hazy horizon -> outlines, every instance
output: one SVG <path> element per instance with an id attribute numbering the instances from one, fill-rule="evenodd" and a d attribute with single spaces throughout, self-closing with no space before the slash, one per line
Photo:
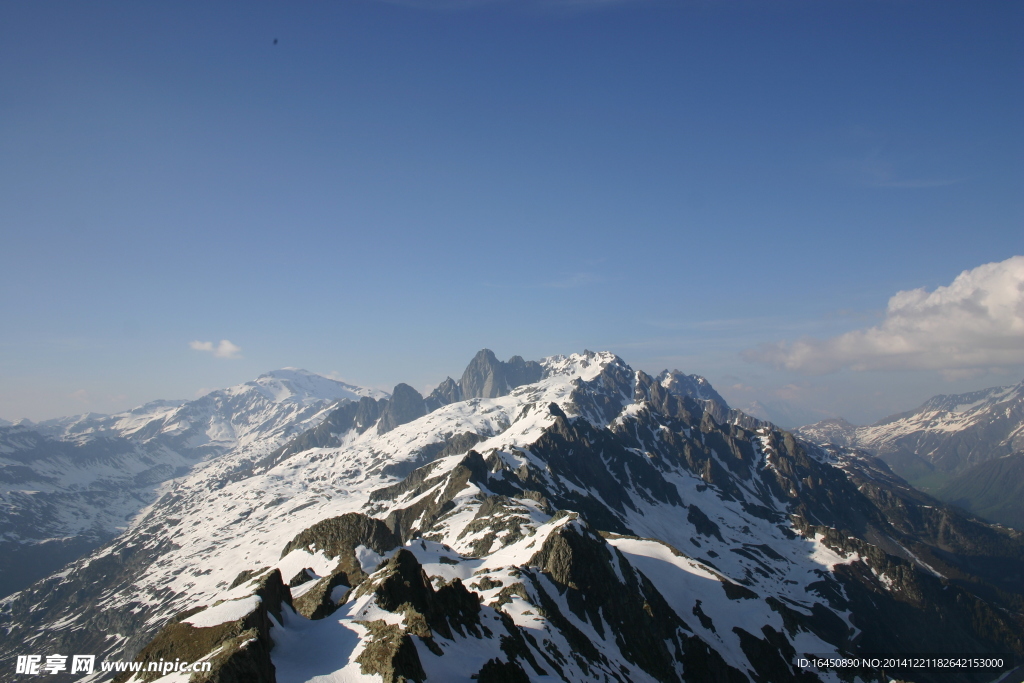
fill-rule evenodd
<path id="1" fill-rule="evenodd" d="M 733 407 L 763 419 L 768 419 L 788 430 L 831 417 L 847 418 L 843 415 L 814 415 L 810 413 L 802 413 L 813 419 L 800 420 L 801 412 L 783 399 L 774 401 L 769 398 L 766 405 L 759 400 L 742 403 L 745 397 L 743 390 L 732 386 L 721 387 L 709 379 L 712 385 Z M 335 371 L 319 372 L 293 366 L 283 366 L 279 368 L 269 369 L 256 375 L 222 387 L 205 387 L 198 390 L 191 396 L 156 396 L 123 409 L 128 410 L 156 401 L 185 401 L 194 400 L 212 392 L 252 381 L 263 375 L 286 369 L 301 370 L 356 386 L 390 392 L 393 386 L 359 384 L 343 377 Z M 860 422 L 849 420 L 854 424 L 870 424 L 897 413 L 915 409 L 937 394 L 930 394 L 912 404 L 870 420 Z M 27 419 L 34 424 L 55 419 L 83 414 L 73 412 L 59 415 L 53 415 L 32 419 L 24 416 L 13 419 L 0 415 L 0 419 L 13 423 Z M 958 383 L 958 390 L 943 392 L 949 394 L 965 393 L 993 387 L 976 385 L 968 380 Z M 702 374 L 674 368 L 666 367 L 655 370 L 654 366 L 643 368 L 634 367 L 654 376 L 665 370 L 680 370 L 689 374 Z M 414 387 L 426 397 L 440 382 L 436 382 Z M 461 369 L 445 374 L 457 381 L 461 375 Z M 515 354 L 504 356 L 498 355 L 500 360 L 506 360 Z M 1019 382 L 1012 382 L 1008 384 L 993 386 L 1008 386 Z M 602 351 L 605 349 L 588 349 L 592 351 Z M 539 360 L 542 358 L 527 358 L 527 360 Z M 581 350 L 560 355 L 582 352 Z M 123 412 L 115 409 L 112 413 Z M 622 359 L 629 363 L 629 358 Z"/>

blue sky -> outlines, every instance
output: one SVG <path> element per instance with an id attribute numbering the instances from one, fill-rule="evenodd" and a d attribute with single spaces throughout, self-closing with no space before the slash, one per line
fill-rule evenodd
<path id="1" fill-rule="evenodd" d="M 932 394 L 1019 382 L 1024 376 L 1024 302 L 1015 255 L 1024 254 L 1024 4 L 915 1 L 648 2 L 641 0 L 176 3 L 42 2 L 0 5 L 0 239 L 0 417 L 40 419 L 89 410 L 103 413 L 244 381 L 274 367 L 297 366 L 386 389 L 403 380 L 423 389 L 459 372 L 479 347 L 532 358 L 587 349 L 613 349 L 635 367 L 656 371 L 668 366 L 705 375 L 738 407 L 757 401 L 786 426 L 834 414 L 864 423 L 916 405 Z M 863 331 L 897 334 L 890 300 L 897 292 L 950 286 L 962 271 L 973 271 L 956 301 L 920 303 L 932 313 L 912 351 L 878 360 Z M 997 286 L 1005 305 L 983 324 L 950 321 L 985 338 L 943 340 L 943 315 Z M 239 350 L 215 354 L 221 339 Z M 967 358 L 966 347 L 991 350 Z"/>

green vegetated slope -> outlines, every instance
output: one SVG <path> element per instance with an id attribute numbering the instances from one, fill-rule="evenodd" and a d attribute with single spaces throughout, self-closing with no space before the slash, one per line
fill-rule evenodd
<path id="1" fill-rule="evenodd" d="M 1010 455 L 981 463 L 962 473 L 936 492 L 938 498 L 964 508 L 991 521 L 1024 530 L 1024 451 L 1019 451 Z"/>

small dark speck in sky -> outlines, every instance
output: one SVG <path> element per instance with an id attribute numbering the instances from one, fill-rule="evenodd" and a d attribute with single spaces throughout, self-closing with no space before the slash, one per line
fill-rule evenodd
<path id="1" fill-rule="evenodd" d="M 276 45 L 278 44 L 278 39 L 276 38 L 274 39 L 273 40 L 273 44 Z"/>

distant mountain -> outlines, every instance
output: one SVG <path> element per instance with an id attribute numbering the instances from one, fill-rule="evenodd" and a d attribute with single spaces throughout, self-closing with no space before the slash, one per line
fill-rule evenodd
<path id="1" fill-rule="evenodd" d="M 863 428 L 854 425 L 842 418 L 831 418 L 799 428 L 793 432 L 803 438 L 813 443 L 852 447 L 858 445 L 858 430 Z"/>
<path id="2" fill-rule="evenodd" d="M 715 390 L 707 379 L 695 374 L 686 375 L 677 370 L 671 371 L 665 370 L 655 377 L 655 381 L 675 396 L 687 396 L 699 401 L 715 401 L 728 411 L 728 405 L 724 398 Z"/>
<path id="3" fill-rule="evenodd" d="M 796 434 L 818 443 L 828 442 L 860 448 L 876 454 L 898 473 L 916 485 L 937 490 L 944 482 L 978 464 L 1024 449 L 1024 382 L 1014 386 L 992 388 L 964 394 L 935 396 L 915 410 L 891 416 L 867 427 L 854 427 L 842 420 L 827 420 L 795 430 Z"/>
<path id="4" fill-rule="evenodd" d="M 293 368 L 268 373 L 250 382 L 210 393 L 193 401 L 156 401 L 117 415 L 87 414 L 0 428 L 0 596 L 7 595 L 56 570 L 122 532 L 141 509 L 155 500 L 163 483 L 181 477 L 205 461 L 232 452 L 242 459 L 257 459 L 321 421 L 329 408 L 339 401 L 350 402 L 384 393 L 356 387 Z"/>
<path id="5" fill-rule="evenodd" d="M 516 387 L 538 381 L 541 377 L 542 371 L 540 364 L 535 361 L 526 362 L 522 357 L 514 356 L 507 362 L 498 361 L 491 350 L 483 348 L 471 361 L 465 370 L 459 383 L 459 399 L 478 398 L 493 398 L 506 395 Z"/>
<path id="6" fill-rule="evenodd" d="M 993 521 L 1024 529 L 1024 496 L 1019 495 L 1024 478 L 1018 453 L 1024 449 L 1024 387 L 1023 383 L 1013 386 L 992 388 L 964 394 L 935 396 L 915 410 L 891 416 L 869 426 L 857 427 L 841 419 L 826 420 L 794 430 L 797 435 L 814 443 L 853 447 L 873 453 L 886 462 L 894 471 L 917 487 Z"/>
<path id="7" fill-rule="evenodd" d="M 1024 452 L 1019 452 L 985 461 L 972 467 L 957 475 L 935 494 L 939 498 L 964 508 L 987 519 L 1019 529 L 1024 529 Z"/>
<path id="8" fill-rule="evenodd" d="M 403 384 L 385 401 L 370 395 L 340 403 L 274 448 L 225 451 L 179 478 L 119 537 L 53 575 L 0 602 L 0 670 L 22 653 L 94 652 L 99 660 L 208 661 L 213 669 L 204 680 L 262 683 L 313 681 L 565 681 L 775 683 L 912 680 L 922 683 L 979 683 L 997 678 L 998 670 L 871 668 L 839 672 L 801 664 L 807 655 L 945 653 L 1024 656 L 1024 539 L 1020 533 L 984 524 L 913 489 L 880 460 L 855 449 L 816 446 L 729 408 L 705 381 L 678 372 L 649 376 L 610 353 L 586 353 L 505 364 L 481 351 L 458 382 L 448 379 L 427 398 Z"/>
<path id="9" fill-rule="evenodd" d="M 882 420 L 858 433 L 858 445 L 873 450 L 899 472 L 906 472 L 910 479 L 917 472 L 936 472 L 945 475 L 954 475 L 984 461 L 1024 449 L 1024 383 L 1009 387 L 998 387 L 965 394 L 934 397 L 916 410 Z"/>

